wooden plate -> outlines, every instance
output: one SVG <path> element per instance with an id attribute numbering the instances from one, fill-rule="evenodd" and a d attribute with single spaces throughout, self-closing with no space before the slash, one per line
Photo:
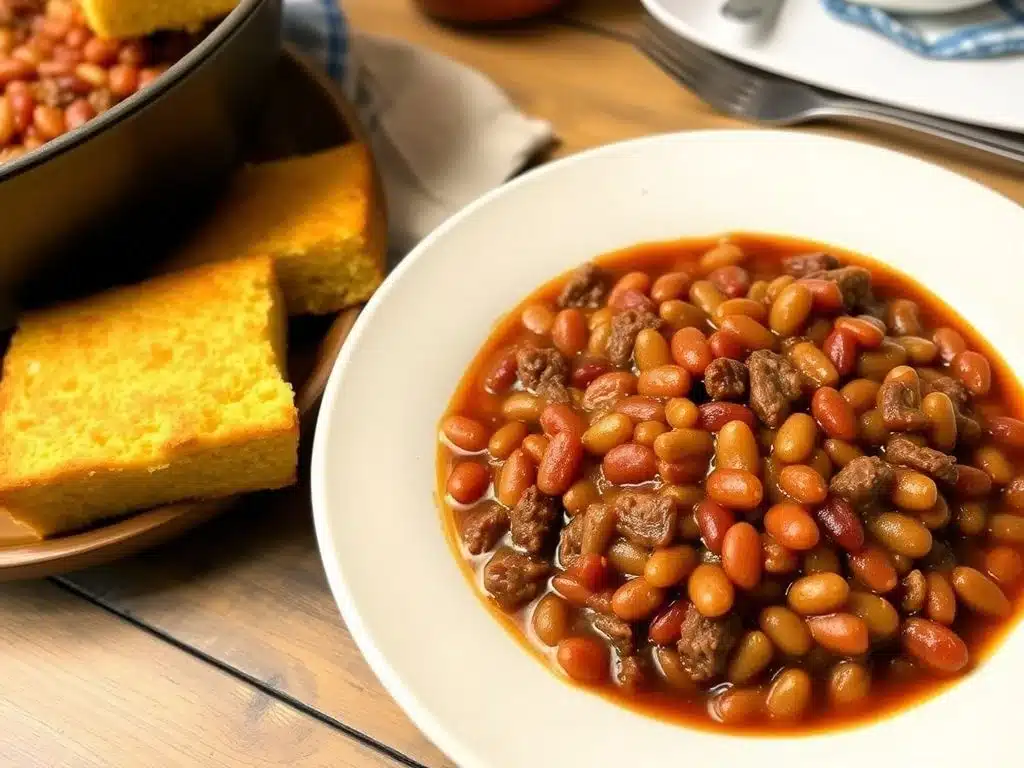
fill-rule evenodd
<path id="1" fill-rule="evenodd" d="M 168 540 L 224 511 L 240 497 L 169 505 L 138 513 L 82 532 L 31 543 L 0 547 L 0 581 L 45 577 L 107 562 Z M 249 156 L 256 162 L 319 150 L 354 140 L 368 143 L 351 104 L 341 95 L 335 84 L 293 50 L 284 50 L 271 89 L 264 118 Z M 296 400 L 305 437 L 311 432 L 319 401 L 334 362 L 360 310 L 352 308 L 332 316 L 291 318 L 289 329 L 289 376 L 296 391 Z M 383 264 L 386 252 L 386 216 L 380 180 L 375 170 L 371 195 L 371 246 Z M 18 525 L 0 509 L 0 541 L 11 539 Z"/>

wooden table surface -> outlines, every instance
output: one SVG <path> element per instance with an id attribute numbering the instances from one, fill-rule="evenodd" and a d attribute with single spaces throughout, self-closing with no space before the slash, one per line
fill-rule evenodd
<path id="1" fill-rule="evenodd" d="M 173 543 L 130 560 L 48 581 L 0 586 L 0 766 L 62 766 L 444 766 L 452 764 L 411 723 L 383 689 L 358 652 L 330 596 L 315 547 L 306 487 L 252 498 L 226 516 Z M 743 125 L 714 113 L 649 62 L 633 45 L 643 15 L 638 0 L 593 0 L 535 25 L 489 33 L 450 30 L 425 20 L 411 9 L 410 0 L 343 0 L 356 29 L 403 38 L 451 56 L 488 74 L 527 112 L 551 120 L 561 140 L 556 156 L 619 140 L 666 131 Z M 985 166 L 976 158 L 953 158 L 890 136 L 874 136 L 834 127 L 801 128 L 882 144 L 946 165 L 1024 204 L 1023 176 Z"/>

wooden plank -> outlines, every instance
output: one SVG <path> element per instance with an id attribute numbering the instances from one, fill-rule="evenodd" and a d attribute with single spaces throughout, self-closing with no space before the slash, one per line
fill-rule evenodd
<path id="1" fill-rule="evenodd" d="M 203 766 L 222 768 L 278 765 L 359 768 L 395 768 L 400 764 L 338 730 L 197 659 L 49 582 L 6 585 L 0 590 L 0 611 L 5 619 L 0 638 L 0 724 L 0 765 L 28 768 L 88 767 Z"/>

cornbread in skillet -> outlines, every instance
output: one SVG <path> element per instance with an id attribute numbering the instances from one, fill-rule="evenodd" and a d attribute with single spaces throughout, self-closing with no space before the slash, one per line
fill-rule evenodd
<path id="1" fill-rule="evenodd" d="M 238 4 L 238 0 L 80 0 L 89 27 L 99 36 L 120 38 L 143 36 L 159 30 L 193 29 L 227 14 Z"/>
<path id="2" fill-rule="evenodd" d="M 294 314 L 327 314 L 368 299 L 383 279 L 383 254 L 374 252 L 373 223 L 370 208 L 372 174 L 368 151 L 362 144 L 352 143 L 311 155 L 244 167 L 234 178 L 227 193 L 199 232 L 171 262 L 176 266 L 254 255 L 273 256 L 289 313 Z"/>
<path id="3" fill-rule="evenodd" d="M 298 424 L 292 389 L 283 377 L 286 322 L 271 259 L 260 257 L 208 265 L 114 290 L 74 303 L 26 316 L 19 325 L 4 361 L 0 390 L 0 501 L 18 520 L 46 536 L 83 527 L 103 518 L 180 500 L 216 497 L 288 485 L 296 479 Z"/>

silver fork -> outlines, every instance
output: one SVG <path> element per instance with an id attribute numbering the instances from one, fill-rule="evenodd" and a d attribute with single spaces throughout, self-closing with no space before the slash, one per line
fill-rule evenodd
<path id="1" fill-rule="evenodd" d="M 876 103 L 832 96 L 809 86 L 747 67 L 720 56 L 668 31 L 653 19 L 649 19 L 638 42 L 641 50 L 659 66 L 716 110 L 732 116 L 764 124 L 783 126 L 828 119 L 887 125 L 919 132 L 1024 164 L 1024 140 L 1016 141 L 999 133 Z"/>

